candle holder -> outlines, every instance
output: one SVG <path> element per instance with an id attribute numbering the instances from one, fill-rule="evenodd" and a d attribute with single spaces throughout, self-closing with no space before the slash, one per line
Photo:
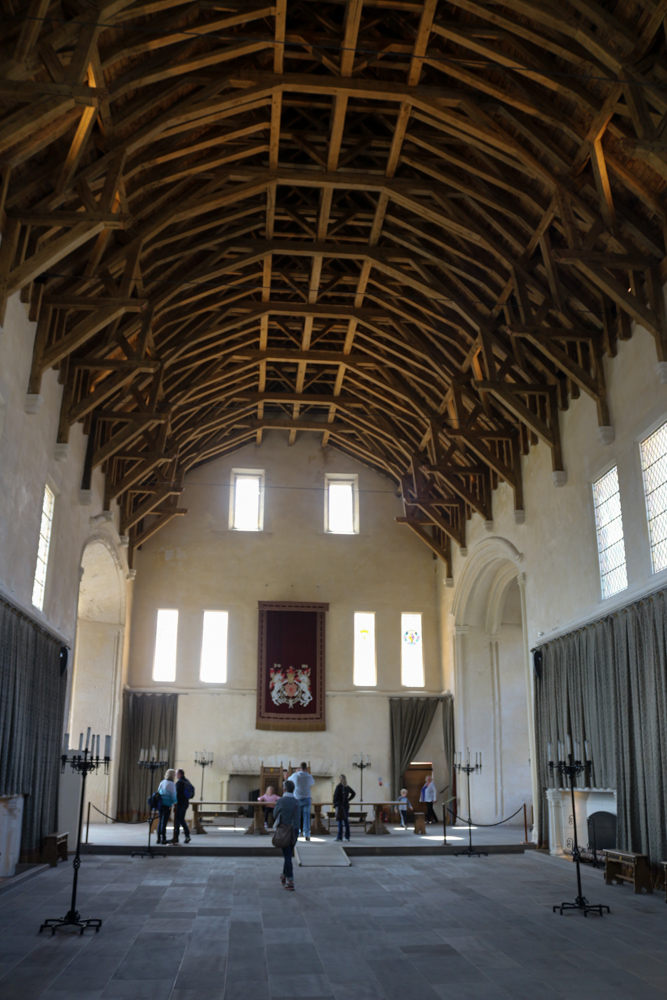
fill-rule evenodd
<path id="1" fill-rule="evenodd" d="M 562 916 L 564 910 L 572 909 L 582 911 L 587 918 L 589 912 L 593 912 L 603 916 L 603 911 L 611 912 L 609 906 L 602 904 L 590 904 L 583 894 L 581 881 L 580 866 L 580 854 L 577 833 L 575 798 L 574 794 L 575 786 L 575 778 L 582 773 L 589 771 L 592 766 L 592 761 L 575 759 L 578 755 L 578 745 L 575 741 L 575 755 L 569 752 L 567 761 L 563 760 L 554 761 L 549 760 L 548 765 L 552 773 L 557 773 L 566 778 L 569 783 L 571 793 L 573 828 L 573 845 L 572 858 L 576 865 L 577 885 L 578 894 L 574 901 L 557 904 L 553 906 L 553 912 L 559 911 Z M 568 736 L 568 750 L 570 752 L 571 740 Z M 551 748 L 549 744 L 549 756 Z M 586 741 L 586 751 L 588 748 Z"/>
<path id="2" fill-rule="evenodd" d="M 466 774 L 467 786 L 469 844 L 467 849 L 455 852 L 455 856 L 479 857 L 484 856 L 488 857 L 488 853 L 478 851 L 473 848 L 472 839 L 471 801 L 470 790 L 470 775 L 474 773 L 481 773 L 482 769 L 482 757 L 481 752 L 476 752 L 474 765 L 470 763 L 470 752 L 468 748 L 467 753 L 467 763 L 461 763 L 461 752 L 458 753 L 459 759 L 457 763 L 455 760 L 454 767 L 459 773 L 462 772 Z"/>
<path id="3" fill-rule="evenodd" d="M 359 755 L 353 755 L 353 767 L 360 770 L 360 802 L 363 802 L 363 771 L 371 766 L 371 757 L 367 754 L 362 753 Z"/>
<path id="4" fill-rule="evenodd" d="M 156 760 L 156 751 L 153 747 L 149 758 L 149 750 L 141 750 L 140 759 L 137 763 L 140 769 L 150 772 L 152 777 L 156 770 L 164 770 L 167 766 L 168 762 L 166 749 L 162 750 L 160 756 L 164 759 Z M 165 852 L 155 850 L 151 844 L 151 838 L 152 826 L 156 811 L 149 807 L 148 824 L 148 832 L 147 845 L 144 850 L 131 852 L 131 857 L 166 857 Z M 151 779 L 151 788 L 153 783 Z"/>
<path id="5" fill-rule="evenodd" d="M 195 756 L 194 763 L 202 768 L 202 777 L 200 797 L 200 801 L 203 801 L 204 780 L 205 772 L 205 768 L 214 762 L 214 754 L 205 750 L 201 751 L 196 751 Z"/>
<path id="6" fill-rule="evenodd" d="M 97 738 L 96 754 L 95 751 L 95 736 L 91 748 L 88 747 L 90 732 L 89 728 L 85 750 L 82 746 L 83 739 L 81 738 L 79 752 L 70 756 L 65 748 L 61 756 L 61 774 L 65 771 L 66 765 L 70 765 L 73 771 L 79 773 L 82 778 L 76 849 L 73 865 L 73 883 L 70 909 L 64 917 L 46 919 L 40 927 L 39 934 L 45 929 L 50 929 L 53 937 L 57 930 L 73 927 L 79 928 L 81 936 L 87 928 L 92 928 L 98 933 L 103 921 L 98 918 L 81 918 L 76 906 L 78 875 L 81 864 L 80 849 L 81 845 L 86 779 L 90 772 L 97 771 L 101 765 L 104 769 L 104 774 L 108 774 L 110 759 L 110 736 L 105 738 L 105 755 L 101 759 L 99 755 L 99 734 Z"/>

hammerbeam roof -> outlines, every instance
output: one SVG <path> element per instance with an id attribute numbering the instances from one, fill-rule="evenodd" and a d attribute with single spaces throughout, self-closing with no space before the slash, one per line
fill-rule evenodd
<path id="1" fill-rule="evenodd" d="M 55 366 L 63 387 L 58 443 L 65 447 L 72 424 L 82 421 L 89 440 L 82 489 L 98 466 L 105 474 L 107 505 L 116 500 L 133 550 L 177 514 L 184 473 L 276 431 L 290 443 L 306 432 L 389 475 L 403 494 L 406 524 L 451 567 L 451 541 L 465 546 L 466 521 L 474 511 L 491 520 L 493 490 L 501 480 L 513 490 L 517 519 L 523 516 L 521 458 L 538 439 L 551 449 L 554 473 L 563 473 L 558 413 L 583 391 L 594 399 L 601 427 L 609 426 L 604 367 L 638 322 L 655 337 L 658 362 L 667 363 L 667 325 L 662 288 L 666 275 L 667 75 L 664 0 L 235 0 L 0 0 L 0 163 L 0 309 L 18 291 L 36 326 L 29 394 L 38 397 L 43 373 Z"/>

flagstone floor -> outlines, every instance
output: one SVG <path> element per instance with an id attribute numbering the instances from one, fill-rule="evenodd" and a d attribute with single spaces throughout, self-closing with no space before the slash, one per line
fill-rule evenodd
<path id="1" fill-rule="evenodd" d="M 605 887 L 600 871 L 583 870 L 584 890 L 591 901 L 609 903 L 612 916 L 584 918 L 581 913 L 553 914 L 552 904 L 575 896 L 575 870 L 571 864 L 531 852 L 474 859 L 448 857 L 357 858 L 349 868 L 296 869 L 296 893 L 286 893 L 279 884 L 279 858 L 170 857 L 157 860 L 110 856 L 85 856 L 80 872 L 79 910 L 83 916 L 103 918 L 100 934 L 37 934 L 43 918 L 61 916 L 69 909 L 72 865 L 48 869 L 0 896 L 0 997 L 4 1000 L 291 1000 L 510 1000 L 656 1000 L 667 997 L 667 908 L 662 894 L 634 895 L 628 886 Z"/>

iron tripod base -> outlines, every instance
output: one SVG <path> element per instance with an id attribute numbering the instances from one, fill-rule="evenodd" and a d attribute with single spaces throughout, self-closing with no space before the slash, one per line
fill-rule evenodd
<path id="1" fill-rule="evenodd" d="M 40 933 L 45 929 L 50 929 L 53 937 L 57 930 L 73 927 L 80 928 L 80 933 L 82 936 L 86 929 L 91 928 L 97 933 L 102 925 L 102 920 L 98 918 L 81 919 L 80 914 L 75 910 L 71 910 L 62 918 L 51 918 L 44 921 L 40 928 Z"/>
<path id="2" fill-rule="evenodd" d="M 480 857 L 484 856 L 488 857 L 488 853 L 475 850 L 472 846 L 460 851 L 454 852 L 454 856 Z"/>
<path id="3" fill-rule="evenodd" d="M 609 906 L 602 904 L 589 904 L 588 900 L 583 896 L 579 896 L 572 902 L 562 902 L 561 904 L 553 906 L 553 912 L 559 911 L 562 914 L 564 910 L 582 910 L 586 917 L 590 911 L 603 917 L 603 911 L 611 912 Z"/>
<path id="4" fill-rule="evenodd" d="M 142 858 L 147 856 L 151 858 L 160 857 L 166 857 L 166 853 L 162 851 L 158 851 L 153 848 L 151 844 L 151 827 L 156 815 L 155 813 L 151 812 L 148 821 L 148 842 L 146 848 L 140 851 L 131 851 L 131 857 L 140 857 Z"/>

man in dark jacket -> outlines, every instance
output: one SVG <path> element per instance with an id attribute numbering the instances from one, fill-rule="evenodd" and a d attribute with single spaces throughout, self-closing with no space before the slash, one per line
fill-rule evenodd
<path id="1" fill-rule="evenodd" d="M 301 811 L 299 800 L 294 795 L 294 782 L 289 779 L 284 782 L 283 789 L 283 795 L 276 803 L 274 807 L 274 826 L 276 830 L 281 825 L 291 824 L 295 835 L 292 844 L 282 848 L 284 860 L 283 871 L 281 877 L 281 881 L 285 890 L 294 891 L 293 868 L 294 843 L 298 834 Z"/>
<path id="2" fill-rule="evenodd" d="M 176 780 L 175 784 L 177 797 L 177 801 L 174 810 L 174 823 L 173 844 L 179 843 L 179 834 L 181 825 L 185 835 L 185 843 L 189 843 L 191 838 L 189 828 L 185 821 L 185 814 L 189 804 L 189 800 L 185 793 L 186 783 L 185 773 L 183 769 L 178 769 L 176 773 Z"/>

